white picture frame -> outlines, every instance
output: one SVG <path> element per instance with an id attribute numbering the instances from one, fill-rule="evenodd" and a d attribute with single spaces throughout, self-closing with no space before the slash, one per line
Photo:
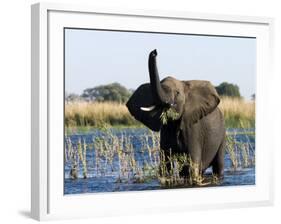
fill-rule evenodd
<path id="1" fill-rule="evenodd" d="M 269 18 L 178 12 L 111 9 L 98 9 L 94 7 L 58 4 L 40 3 L 31 6 L 32 48 L 32 157 L 31 175 L 32 179 L 31 188 L 31 214 L 34 219 L 40 220 L 121 215 L 140 213 L 146 213 L 218 208 L 241 207 L 269 205 L 273 204 L 273 160 L 272 155 L 273 147 L 270 134 L 266 131 L 269 127 L 270 112 L 268 108 L 271 102 L 267 100 L 271 94 L 270 85 L 273 79 L 272 65 L 273 33 L 273 19 Z M 222 187 L 152 191 L 88 194 L 69 196 L 64 196 L 63 191 L 63 109 L 64 105 L 63 96 L 64 81 L 63 76 L 63 27 L 76 27 L 118 30 L 152 31 L 227 36 L 249 36 L 257 38 L 257 47 L 256 140 L 257 155 L 256 160 L 256 186 Z"/>

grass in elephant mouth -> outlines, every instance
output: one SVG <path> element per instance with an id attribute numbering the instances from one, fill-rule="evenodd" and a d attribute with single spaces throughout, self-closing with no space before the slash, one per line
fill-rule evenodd
<path id="1" fill-rule="evenodd" d="M 165 108 L 161 114 L 160 117 L 160 119 L 163 125 L 167 124 L 168 120 L 175 120 L 179 118 L 179 114 L 175 109 L 171 108 Z"/>
<path id="2" fill-rule="evenodd" d="M 188 155 L 180 154 L 169 154 L 168 161 L 171 165 L 171 169 L 167 171 L 166 166 L 167 160 L 164 159 L 163 151 L 160 148 L 160 138 L 158 133 L 150 131 L 138 137 L 140 143 L 138 147 L 133 143 L 135 135 L 116 134 L 110 129 L 104 129 L 99 136 L 93 136 L 92 142 L 86 142 L 84 138 L 80 137 L 74 141 L 70 136 L 65 135 L 65 162 L 71 165 L 70 177 L 74 179 L 79 178 L 87 178 L 91 176 L 116 176 L 116 182 L 129 183 L 142 183 L 151 181 L 153 179 L 157 179 L 163 188 L 182 187 L 194 186 L 193 184 L 204 186 L 206 184 L 218 184 L 218 178 L 215 176 L 201 176 L 192 171 L 197 169 L 200 164 L 195 164 Z M 253 166 L 255 162 L 254 149 L 254 144 L 249 139 L 249 134 L 245 132 L 247 141 L 243 142 L 237 140 L 235 132 L 227 135 L 226 155 L 230 158 L 233 172 L 241 168 Z M 183 178 L 179 175 L 184 166 L 189 166 L 191 175 L 187 178 Z"/>

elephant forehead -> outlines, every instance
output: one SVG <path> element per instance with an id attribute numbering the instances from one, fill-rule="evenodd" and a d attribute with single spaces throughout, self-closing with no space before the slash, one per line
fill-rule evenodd
<path id="1" fill-rule="evenodd" d="M 170 76 L 168 76 L 161 81 L 162 82 L 173 82 L 178 81 L 178 80 Z"/>
<path id="2" fill-rule="evenodd" d="M 180 88 L 181 82 L 178 80 L 174 78 L 169 76 L 170 77 L 167 77 L 161 81 L 161 84 L 164 86 L 166 86 L 170 88 L 171 89 Z"/>
<path id="3" fill-rule="evenodd" d="M 212 85 L 209 81 L 203 80 L 188 80 L 190 81 L 186 81 L 186 85 L 187 85 L 192 88 L 193 87 L 203 87 L 207 86 Z"/>

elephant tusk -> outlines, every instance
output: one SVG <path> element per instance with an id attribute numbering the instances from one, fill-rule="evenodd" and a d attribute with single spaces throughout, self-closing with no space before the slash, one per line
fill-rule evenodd
<path id="1" fill-rule="evenodd" d="M 149 107 L 140 107 L 141 110 L 146 111 L 153 111 L 151 110 L 155 109 L 155 107 L 157 106 L 153 105 Z"/>

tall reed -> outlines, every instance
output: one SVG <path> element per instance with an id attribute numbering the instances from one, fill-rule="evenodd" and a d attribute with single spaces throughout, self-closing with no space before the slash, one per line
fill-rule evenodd
<path id="1" fill-rule="evenodd" d="M 218 183 L 217 177 L 213 176 L 206 181 L 205 177 L 197 172 L 201 164 L 197 164 L 192 161 L 191 157 L 185 154 L 173 154 L 170 150 L 170 154 L 165 156 L 163 152 L 160 148 L 160 141 L 159 133 L 148 131 L 142 135 L 138 135 L 137 140 L 133 133 L 129 134 L 125 132 L 118 132 L 118 134 L 111 129 L 107 129 L 100 132 L 101 134 L 94 136 L 91 142 L 87 144 L 83 138 L 72 142 L 70 137 L 66 135 L 65 162 L 71 165 L 70 176 L 72 179 L 81 178 L 107 176 L 112 176 L 116 177 L 116 182 L 126 182 L 140 183 L 149 181 L 152 179 L 158 179 L 159 183 L 164 187 L 183 186 L 197 184 L 202 185 L 212 183 Z M 243 130 L 238 133 L 234 131 L 227 134 L 226 155 L 230 158 L 232 171 L 246 167 L 250 167 L 255 165 L 255 155 L 254 142 L 250 142 L 250 133 Z M 182 177 L 180 174 L 183 170 L 187 166 L 190 175 L 188 179 Z M 92 168 L 88 171 L 87 167 L 90 163 Z M 171 169 L 166 169 L 168 164 Z M 243 135 L 243 142 L 240 135 Z M 133 141 L 138 141 L 134 145 Z"/>

